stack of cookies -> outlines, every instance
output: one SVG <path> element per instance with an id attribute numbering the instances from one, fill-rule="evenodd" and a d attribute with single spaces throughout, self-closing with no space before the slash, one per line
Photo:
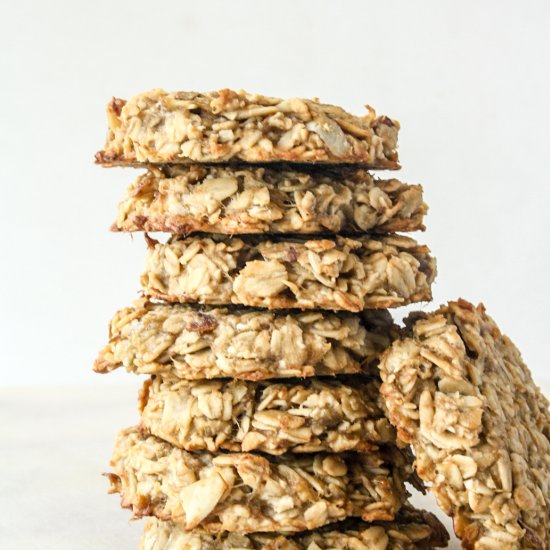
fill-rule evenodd
<path id="1" fill-rule="evenodd" d="M 122 366 L 132 372 L 151 375 L 139 395 L 141 423 L 119 433 L 111 463 L 110 485 L 136 517 L 150 516 L 141 543 L 142 549 L 227 548 L 408 548 L 441 546 L 448 534 L 433 515 L 413 508 L 407 501 L 406 479 L 421 489 L 421 482 L 412 472 L 412 453 L 396 441 L 396 431 L 386 418 L 377 365 L 381 354 L 399 334 L 386 308 L 430 299 L 436 267 L 427 247 L 394 233 L 422 229 L 426 210 L 421 187 L 391 179 L 379 180 L 366 169 L 398 169 L 396 147 L 399 124 L 368 109 L 366 116 L 353 116 L 338 107 L 300 99 L 283 100 L 227 90 L 207 94 L 154 91 L 126 101 L 115 99 L 108 106 L 109 132 L 106 147 L 96 157 L 98 164 L 145 167 L 148 171 L 138 177 L 119 207 L 114 230 L 171 233 L 158 241 L 145 234 L 149 251 L 141 281 L 144 297 L 115 315 L 111 323 L 110 340 L 94 364 L 97 372 L 107 372 Z"/>
<path id="2" fill-rule="evenodd" d="M 212 94 L 149 92 L 128 101 L 111 101 L 107 148 L 96 156 L 100 164 L 144 166 L 148 171 L 137 179 L 120 205 L 114 230 L 172 233 L 160 242 L 146 235 L 149 252 L 141 282 L 145 296 L 113 318 L 110 341 L 97 360 L 95 369 L 103 373 L 122 366 L 133 372 L 151 375 L 139 396 L 141 423 L 120 433 L 112 460 L 111 487 L 136 516 L 150 516 L 141 541 L 142 550 L 181 550 L 189 548 L 356 549 L 431 548 L 444 545 L 449 538 L 437 518 L 408 504 L 405 480 L 422 490 L 422 481 L 429 483 L 440 507 L 453 518 L 455 532 L 468 550 L 550 549 L 550 408 L 517 349 L 480 305 L 476 307 L 461 298 L 430 313 L 412 313 L 400 329 L 384 309 L 430 299 L 436 264 L 426 247 L 396 233 L 422 229 L 425 210 L 421 186 L 374 178 L 366 169 L 398 169 L 396 148 L 399 123 L 369 110 L 367 116 L 355 117 L 336 107 L 302 99 L 283 100 L 223 90 Z"/>
<path id="3" fill-rule="evenodd" d="M 336 107 L 302 99 L 282 100 L 226 90 L 208 94 L 154 91 L 125 101 L 113 99 L 108 108 L 109 130 L 106 148 L 96 156 L 100 164 L 145 167 L 119 207 L 115 230 L 170 233 L 158 241 L 145 233 L 149 251 L 142 280 L 143 298 L 114 316 L 109 342 L 94 364 L 98 373 L 120 368 L 149 376 L 139 396 L 141 423 L 120 433 L 111 462 L 110 485 L 136 517 L 149 516 L 140 545 L 141 550 L 226 549 L 398 549 L 431 548 L 445 545 L 449 537 L 435 516 L 410 506 L 405 480 L 421 490 L 427 481 L 441 508 L 451 517 L 464 548 L 480 550 L 550 549 L 550 405 L 535 384 L 517 349 L 480 306 L 458 299 L 431 313 L 413 313 L 397 328 L 386 308 L 430 299 L 436 265 L 427 248 L 397 233 L 422 229 L 426 211 L 421 186 L 374 178 L 366 169 L 397 169 L 397 122 L 368 110 L 367 116 L 355 117 Z"/>

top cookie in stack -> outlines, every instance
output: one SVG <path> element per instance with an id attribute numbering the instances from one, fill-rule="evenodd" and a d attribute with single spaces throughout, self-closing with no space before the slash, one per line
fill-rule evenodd
<path id="1" fill-rule="evenodd" d="M 168 93 L 162 90 L 156 90 L 136 96 L 128 102 L 114 98 L 108 106 L 109 132 L 105 149 L 96 155 L 97 162 L 104 164 L 163 164 L 239 162 L 255 163 L 280 162 L 343 164 L 353 163 L 375 168 L 395 169 L 399 167 L 396 148 L 399 123 L 384 116 L 378 117 L 373 109 L 369 108 L 367 116 L 357 117 L 336 106 L 322 104 L 317 101 L 294 99 L 284 100 L 225 89 L 217 92 L 208 93 L 182 92 Z"/>
<path id="2" fill-rule="evenodd" d="M 427 247 L 391 232 L 422 229 L 426 211 L 421 186 L 374 178 L 367 169 L 398 169 L 397 136 L 400 124 L 369 109 L 365 117 L 354 116 L 337 107 L 303 99 L 283 100 L 227 90 L 205 94 L 154 90 L 127 101 L 113 99 L 108 108 L 109 130 L 106 147 L 95 158 L 105 166 L 141 166 L 149 170 L 132 185 L 120 207 L 114 229 L 121 231 L 160 231 L 173 233 L 165 243 L 147 237 L 149 252 L 141 282 L 145 298 L 114 316 L 109 344 L 100 354 L 95 369 L 103 373 L 123 365 L 133 372 L 153 374 L 140 395 L 141 426 L 120 432 L 112 461 L 111 488 L 137 516 L 152 515 L 167 523 L 149 522 L 142 547 L 171 550 L 193 547 L 230 548 L 233 543 L 255 548 L 268 543 L 294 547 L 344 548 L 352 541 L 387 541 L 379 548 L 434 547 L 447 540 L 437 519 L 408 508 L 404 481 L 411 476 L 411 454 L 396 445 L 395 433 L 385 418 L 379 376 L 373 365 L 398 333 L 387 311 L 371 311 L 429 299 L 437 267 Z M 308 531 L 314 532 L 282 539 L 245 533 Z"/>

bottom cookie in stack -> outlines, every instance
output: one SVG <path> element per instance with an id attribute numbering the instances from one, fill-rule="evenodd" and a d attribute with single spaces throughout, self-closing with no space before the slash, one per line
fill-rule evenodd
<path id="1" fill-rule="evenodd" d="M 324 527 L 313 532 L 286 535 L 265 533 L 248 534 L 226 533 L 219 535 L 213 535 L 201 529 L 187 531 L 170 521 L 165 522 L 154 518 L 147 520 L 138 550 L 235 550 L 240 549 L 293 550 L 407 550 L 436 548 L 445 546 L 450 538 L 444 527 L 433 514 L 406 505 L 400 511 L 394 521 L 369 523 L 356 520 L 346 521 Z"/>
<path id="2" fill-rule="evenodd" d="M 156 550 L 264 548 L 275 550 L 347 548 L 392 549 L 432 548 L 446 545 L 448 538 L 445 529 L 433 515 L 412 508 L 408 503 L 404 482 L 411 475 L 410 454 L 390 445 L 364 452 L 285 454 L 280 457 L 247 453 L 190 453 L 135 428 L 128 428 L 119 434 L 111 463 L 114 472 L 109 475 L 112 492 L 120 493 L 122 506 L 132 509 L 136 517 L 155 516 L 147 522 L 140 546 L 142 550 Z"/>

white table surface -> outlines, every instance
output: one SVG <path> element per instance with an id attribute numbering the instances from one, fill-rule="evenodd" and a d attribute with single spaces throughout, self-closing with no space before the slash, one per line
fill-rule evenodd
<path id="1" fill-rule="evenodd" d="M 119 508 L 118 495 L 107 495 L 107 481 L 100 473 L 108 471 L 108 463 L 116 432 L 121 428 L 137 422 L 136 399 L 140 382 L 136 377 L 130 385 L 17 388 L 0 388 L 0 550 L 78 550 L 82 549 L 107 550 L 135 550 L 140 534 L 142 521 L 129 521 L 130 512 Z M 438 513 L 431 497 L 418 495 L 412 500 L 418 505 Z M 453 536 L 449 549 L 457 549 L 461 546 Z M 450 530 L 450 521 L 438 514 Z"/>

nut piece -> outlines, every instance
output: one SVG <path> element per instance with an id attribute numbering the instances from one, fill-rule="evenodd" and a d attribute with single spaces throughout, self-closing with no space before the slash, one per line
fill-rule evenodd
<path id="1" fill-rule="evenodd" d="M 214 509 L 220 500 L 224 493 L 228 488 L 224 480 L 218 472 L 214 471 L 211 476 L 203 478 L 183 488 L 180 493 L 180 497 L 183 510 L 185 513 L 185 527 L 190 530 L 200 524 Z"/>
<path id="2" fill-rule="evenodd" d="M 116 231 L 160 231 L 183 234 L 199 231 L 226 234 L 280 233 L 359 232 L 369 231 L 388 232 L 423 230 L 423 218 L 427 211 L 421 185 L 406 185 L 395 179 L 377 180 L 367 170 L 347 168 L 322 170 L 301 168 L 229 167 L 193 164 L 174 166 L 152 167 L 131 185 L 124 200 L 119 204 L 117 218 L 112 229 Z"/>
<path id="3" fill-rule="evenodd" d="M 305 534 L 284 535 L 265 533 L 241 534 L 234 533 L 210 534 L 201 528 L 187 531 L 172 522 L 151 518 L 146 523 L 138 550 L 240 550 L 244 549 L 263 550 L 403 550 L 427 549 L 446 546 L 449 538 L 443 526 L 434 515 L 405 505 L 394 522 L 366 523 L 355 520 L 350 520 L 333 524 Z"/>
<path id="4" fill-rule="evenodd" d="M 147 295 L 173 302 L 198 302 L 204 304 L 235 304 L 273 309 L 287 308 L 344 310 L 357 312 L 364 309 L 394 307 L 431 298 L 431 286 L 436 274 L 435 260 L 430 256 L 428 248 L 407 237 L 390 235 L 385 237 L 353 239 L 338 237 L 334 240 L 289 238 L 268 241 L 253 237 L 243 239 L 218 236 L 206 237 L 172 238 L 165 244 L 150 240 L 150 249 L 141 283 Z"/>
<path id="5" fill-rule="evenodd" d="M 111 322 L 109 343 L 101 352 L 93 368 L 99 372 L 107 372 L 123 366 L 130 372 L 167 375 L 188 379 L 206 379 L 228 377 L 249 380 L 260 380 L 272 378 L 305 377 L 372 371 L 372 365 L 399 332 L 387 310 L 369 311 L 357 315 L 311 312 L 287 314 L 248 310 L 206 309 L 200 310 L 186 305 L 153 303 L 141 298 L 131 307 L 119 311 Z"/>
<path id="6" fill-rule="evenodd" d="M 378 117 L 373 109 L 369 107 L 365 116 L 353 116 L 339 107 L 304 99 L 295 98 L 286 100 L 224 89 L 210 93 L 180 92 L 170 93 L 157 89 L 136 96 L 128 101 L 114 98 L 107 107 L 109 129 L 105 149 L 96 155 L 96 162 L 106 165 L 124 165 L 230 161 L 261 162 L 286 161 L 305 163 L 357 163 L 374 168 L 398 169 L 397 140 L 399 123 L 384 116 Z"/>
<path id="7" fill-rule="evenodd" d="M 399 439 L 412 444 L 415 451 L 417 472 L 422 479 L 429 482 L 443 511 L 454 517 L 454 527 L 465 548 L 488 549 L 550 548 L 550 421 L 549 404 L 531 378 L 531 374 L 513 343 L 501 333 L 482 305 L 475 307 L 462 299 L 442 307 L 433 314 L 414 313 L 408 320 L 410 337 L 396 342 L 383 356 L 380 365 L 383 382 L 382 389 L 389 411 L 390 421 L 397 427 Z"/>
<path id="8" fill-rule="evenodd" d="M 407 496 L 403 481 L 410 473 L 409 457 L 394 447 L 366 453 L 342 453 L 331 458 L 325 454 L 305 454 L 266 458 L 262 456 L 244 453 L 212 454 L 207 452 L 191 454 L 152 436 L 147 436 L 132 428 L 119 433 L 111 463 L 113 473 L 109 474 L 112 492 L 120 492 L 122 506 L 132 509 L 135 517 L 153 515 L 164 520 L 171 520 L 186 530 L 199 526 L 209 533 L 232 532 L 268 532 L 284 530 L 290 532 L 311 529 L 349 517 L 360 517 L 366 521 L 392 520 Z"/>
<path id="9" fill-rule="evenodd" d="M 365 452 L 376 449 L 378 444 L 395 442 L 395 435 L 383 412 L 378 379 L 354 377 L 340 381 L 323 381 L 313 378 L 308 381 L 283 383 L 248 382 L 235 380 L 187 381 L 155 377 L 145 383 L 141 396 L 141 425 L 147 432 L 188 451 L 207 450 L 213 452 L 221 449 L 240 452 L 258 451 L 278 455 L 286 452 L 303 453 L 326 451 L 338 453 L 349 451 Z M 345 464 L 337 462 L 331 454 L 323 464 L 324 471 L 336 477 L 346 474 Z"/>

